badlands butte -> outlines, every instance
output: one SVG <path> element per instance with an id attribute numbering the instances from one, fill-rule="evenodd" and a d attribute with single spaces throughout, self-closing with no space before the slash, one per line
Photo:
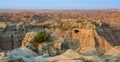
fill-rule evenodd
<path id="1" fill-rule="evenodd" d="M 7 18 L 11 20 L 13 19 L 10 19 L 15 17 L 16 16 L 9 18 L 11 16 L 2 16 L 1 19 L 3 21 L 0 21 L 0 62 L 120 62 L 120 22 L 118 21 L 104 21 L 104 17 L 103 16 L 103 20 L 89 19 L 84 20 L 82 19 L 77 18 L 77 19 L 73 16 L 75 18 L 63 19 L 56 19 L 52 20 L 54 19 L 46 20 L 50 17 L 46 18 L 48 14 L 47 14 L 45 18 L 43 16 L 42 18 L 44 19 L 38 19 L 39 18 L 41 17 L 37 16 L 35 17 L 38 18 L 35 20 L 34 20 L 30 18 L 29 20 L 29 17 L 25 17 L 30 21 L 22 21 L 18 19 L 14 19 L 20 21 L 6 21 Z M 40 32 L 45 33 L 47 34 L 49 38 L 43 42 L 44 41 L 38 42 L 40 41 L 34 41 L 37 39 L 35 38 Z M 108 10 L 108 12 L 115 12 L 112 10 Z M 101 9 L 100 13 L 97 14 L 101 14 L 102 13 L 102 11 Z M 93 14 L 95 13 L 91 11 L 88 13 L 93 13 Z M 107 13 L 107 11 L 103 12 L 103 13 Z M 110 20 L 116 20 L 114 18 Z M 119 16 L 117 19 L 119 20 Z M 47 11 L 48 13 L 50 12 L 48 11 Z M 25 20 L 24 17 L 23 20 Z M 39 35 L 42 36 L 42 34 Z M 43 21 L 38 21 L 41 20 Z"/>

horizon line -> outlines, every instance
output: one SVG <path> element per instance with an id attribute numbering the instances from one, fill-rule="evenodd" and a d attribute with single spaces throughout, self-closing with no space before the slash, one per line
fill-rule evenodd
<path id="1" fill-rule="evenodd" d="M 120 10 L 120 8 L 84 8 L 76 9 L 72 8 L 74 9 L 70 8 L 72 9 L 0 9 L 1 10 Z"/>

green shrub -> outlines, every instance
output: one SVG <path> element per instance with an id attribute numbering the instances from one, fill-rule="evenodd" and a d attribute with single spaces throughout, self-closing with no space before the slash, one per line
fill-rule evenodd
<path id="1" fill-rule="evenodd" d="M 50 35 L 45 32 L 38 32 L 36 36 L 34 37 L 34 41 L 37 42 L 44 42 L 48 40 L 50 36 Z"/>
<path id="2" fill-rule="evenodd" d="M 84 60 L 84 62 L 94 62 L 91 60 Z"/>

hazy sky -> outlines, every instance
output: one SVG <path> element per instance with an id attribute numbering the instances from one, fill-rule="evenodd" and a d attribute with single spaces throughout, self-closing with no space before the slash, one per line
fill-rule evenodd
<path id="1" fill-rule="evenodd" d="M 87 9 L 94 8 L 92 9 L 101 8 L 116 8 L 120 9 L 120 0 L 1 0 L 0 3 L 0 9 Z"/>

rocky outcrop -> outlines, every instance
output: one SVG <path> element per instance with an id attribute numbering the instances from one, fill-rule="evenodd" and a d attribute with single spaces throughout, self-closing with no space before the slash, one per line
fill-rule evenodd
<path id="1" fill-rule="evenodd" d="M 1 22 L 0 28 L 1 26 L 0 32 L 1 36 L 0 38 L 0 42 L 3 44 L 0 44 L 1 48 L 1 49 L 8 50 L 13 49 L 20 46 L 21 45 L 21 41 L 23 38 L 26 32 L 35 31 L 43 31 L 45 30 L 49 32 L 50 33 L 52 33 L 58 35 L 60 37 L 64 37 L 62 38 L 68 39 L 72 41 L 71 39 L 75 39 L 79 40 L 79 42 L 81 45 L 81 47 L 93 47 L 98 48 L 103 51 L 106 51 L 110 49 L 115 46 L 119 46 L 120 37 L 119 33 L 120 35 L 120 29 L 118 28 L 110 27 L 108 23 L 100 21 L 88 20 L 90 21 L 77 21 L 70 20 L 68 21 L 47 21 L 40 23 L 35 23 L 21 22 L 17 23 L 17 24 L 5 22 L 6 23 Z M 5 47 L 2 45 L 9 45 L 9 47 Z M 14 47 L 13 45 L 14 43 Z M 9 44 L 6 44 L 7 43 Z"/>
<path id="2" fill-rule="evenodd" d="M 110 34 L 108 31 L 108 34 L 105 34 L 104 33 L 109 30 L 105 30 L 104 31 L 103 27 L 106 27 L 106 29 L 109 29 L 107 28 L 108 26 L 107 27 L 104 23 L 100 22 L 93 21 L 89 21 L 81 24 L 81 28 L 74 28 L 73 30 L 72 37 L 75 38 L 79 39 L 80 41 L 81 47 L 96 47 L 104 51 L 106 51 L 112 48 L 113 46 L 110 42 L 112 41 L 110 40 L 108 41 L 109 38 L 106 38 L 105 35 L 106 35 L 106 36 Z M 112 37 L 109 37 L 112 39 L 113 36 L 114 37 L 115 36 L 111 35 Z M 113 40 L 113 42 L 116 42 L 116 40 Z M 118 44 L 112 43 L 116 45 Z"/>
<path id="3" fill-rule="evenodd" d="M 119 57 L 120 53 L 119 54 L 120 46 L 117 46 L 113 48 L 104 54 L 104 52 L 100 51 L 99 48 L 89 47 L 81 47 L 79 41 L 80 40 L 74 39 L 66 39 L 53 34 L 47 33 L 51 35 L 50 36 L 49 41 L 43 42 L 42 43 L 36 42 L 34 40 L 34 36 L 36 36 L 38 32 L 32 31 L 33 32 L 28 32 L 25 36 L 22 42 L 22 46 L 19 48 L 9 51 L 3 52 L 5 51 L 1 52 L 0 53 L 0 62 L 69 62 L 67 61 L 72 62 L 118 62 L 120 61 Z"/>
<path id="4" fill-rule="evenodd" d="M 31 30 L 32 25 L 30 25 L 30 23 L 21 22 L 16 24 L 17 23 L 7 22 L 0 22 L 0 49 L 5 50 L 9 50 L 17 48 L 21 46 L 22 40 L 23 39 L 26 32 L 31 31 L 30 28 Z M 37 29 L 32 29 L 35 30 Z M 6 45 L 8 46 L 5 46 Z"/>
<path id="5" fill-rule="evenodd" d="M 64 21 L 59 23 L 57 20 L 54 25 L 53 21 L 52 23 L 48 22 L 42 23 L 39 24 L 39 23 L 31 25 L 29 23 L 25 23 L 21 22 L 17 24 L 7 23 L 0 22 L 0 49 L 4 50 L 11 50 L 11 51 L 9 51 L 3 52 L 5 51 L 0 52 L 0 62 L 41 62 L 86 62 L 90 61 L 97 62 L 120 62 L 120 49 L 119 42 L 120 44 L 119 33 L 120 35 L 119 29 L 114 29 L 110 27 L 109 28 L 109 24 L 103 22 L 97 21 L 88 21 L 84 22 L 72 21 Z M 44 31 L 48 34 L 50 34 L 50 37 L 48 41 L 44 42 L 35 42 L 34 39 L 38 32 L 42 32 L 40 31 Z M 18 47 L 21 45 L 21 46 L 19 49 Z M 15 49 L 16 47 L 18 49 Z M 14 49 L 15 50 L 13 50 L 10 49 Z M 26 35 L 24 34 L 26 33 Z M 57 34 L 59 35 L 56 35 Z M 24 36 L 25 35 L 25 38 Z M 5 46 L 6 45 L 8 46 Z M 117 47 L 114 47 L 115 46 Z"/>
<path id="6" fill-rule="evenodd" d="M 17 32 L 16 29 L 15 25 L 9 22 L 10 23 L 5 22 L 7 23 L 2 22 L 2 24 L 0 24 L 0 25 L 4 27 L 5 28 L 1 28 L 0 31 L 0 48 L 3 50 L 9 50 L 17 48 L 21 45 L 21 41 L 24 36 L 23 32 L 21 31 L 22 32 Z M 2 25 L 3 23 L 4 25 Z M 5 24 L 6 24 L 7 25 L 5 25 Z M 6 45 L 8 46 L 5 46 Z"/>
<path id="7" fill-rule="evenodd" d="M 0 22 L 0 29 L 3 29 L 7 28 L 7 24 L 2 22 Z"/>
<path id="8" fill-rule="evenodd" d="M 55 22 L 57 23 L 61 23 L 55 27 L 53 28 L 56 30 L 52 30 L 53 33 L 58 35 L 59 36 L 70 39 L 78 39 L 80 41 L 81 47 L 93 47 L 98 48 L 103 51 L 105 51 L 109 50 L 113 47 L 115 46 L 119 46 L 120 41 L 119 37 L 120 31 L 120 29 L 114 28 L 116 27 L 112 28 L 110 27 L 108 23 L 100 21 L 88 20 L 90 21 L 65 21 Z M 49 25 L 51 25 L 50 23 L 45 26 L 49 27 Z M 53 24 L 52 24 L 52 25 L 56 26 Z"/>
<path id="9" fill-rule="evenodd" d="M 59 55 L 63 53 L 68 49 L 73 49 L 74 50 L 80 47 L 80 44 L 78 40 L 76 39 L 74 39 L 68 40 L 61 37 L 59 37 L 53 34 L 50 34 L 50 38 L 49 41 L 41 43 L 35 42 L 34 40 L 34 36 L 37 35 L 37 32 L 28 32 L 25 36 L 25 38 L 23 39 L 21 48 L 28 48 L 32 50 L 36 50 L 39 54 L 40 55 L 48 54 L 48 56 L 52 56 Z"/>
<path id="10" fill-rule="evenodd" d="M 111 49 L 104 54 L 107 56 L 111 56 L 120 58 L 120 46 L 117 46 Z"/>

